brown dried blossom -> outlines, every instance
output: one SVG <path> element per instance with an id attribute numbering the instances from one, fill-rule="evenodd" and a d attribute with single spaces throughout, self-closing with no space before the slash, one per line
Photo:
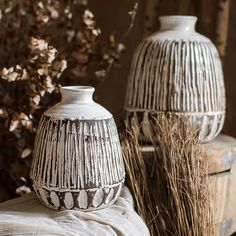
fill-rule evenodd
<path id="1" fill-rule="evenodd" d="M 58 51 L 54 47 L 50 45 L 44 40 L 31 37 L 30 41 L 28 46 L 30 50 L 29 57 L 24 63 L 24 65 L 17 65 L 14 67 L 7 68 L 3 68 L 0 72 L 1 79 L 5 79 L 9 82 L 12 82 L 20 80 L 31 80 L 32 84 L 38 81 L 42 82 L 41 85 L 41 90 L 51 93 L 55 89 L 55 85 L 53 83 L 53 79 L 58 78 L 65 69 L 67 65 L 66 60 L 62 59 L 56 60 L 57 55 Z M 40 90 L 36 96 L 42 94 Z"/>
<path id="2" fill-rule="evenodd" d="M 114 37 L 115 40 L 111 41 L 106 45 L 101 46 L 98 39 L 101 32 L 100 28 L 96 24 L 95 18 L 93 14 L 88 8 L 87 1 L 83 0 L 76 1 L 64 0 L 66 1 L 54 0 L 30 1 L 23 0 L 15 1 L 12 0 L 0 2 L 0 8 L 2 11 L 2 19 L 0 22 L 0 28 L 3 37 L 2 44 L 4 47 L 0 47 L 0 55 L 4 54 L 5 56 L 0 63 L 0 67 L 10 66 L 20 64 L 25 55 L 24 44 L 30 36 L 37 35 L 52 43 L 65 58 L 69 58 L 68 63 L 68 69 L 61 78 L 62 84 L 88 84 L 96 86 L 104 77 L 100 75 L 97 71 L 106 71 L 106 76 L 112 65 L 118 65 L 118 61 L 125 48 L 122 42 L 132 28 L 137 8 L 137 3 L 129 13 L 131 18 L 131 22 L 127 32 L 122 39 L 118 40 Z M 14 41 L 15 49 L 10 45 L 10 41 Z M 87 58 L 87 61 L 81 60 L 81 54 L 85 58 Z"/>
<path id="3" fill-rule="evenodd" d="M 0 95 L 2 94 L 4 98 L 0 102 L 0 128 L 1 132 L 0 137 L 0 146 L 1 150 L 5 148 L 4 141 L 8 142 L 9 137 L 13 142 L 9 144 L 7 144 L 16 150 L 9 150 L 5 149 L 6 153 L 2 153 L 4 158 L 11 159 L 14 152 L 18 157 L 14 161 L 19 164 L 21 159 L 27 161 L 27 159 L 31 157 L 33 143 L 32 141 L 35 134 L 37 123 L 39 118 L 38 113 L 44 106 L 45 100 L 48 95 L 58 88 L 59 84 L 58 80 L 61 74 L 66 68 L 67 63 L 65 59 L 62 58 L 54 47 L 48 44 L 45 40 L 31 37 L 27 48 L 29 49 L 28 58 L 20 65 L 12 66 L 8 68 L 5 67 L 0 70 Z M 5 168 L 9 168 L 11 175 L 16 175 L 16 171 L 21 173 L 20 178 L 23 173 L 27 175 L 29 166 L 23 167 L 24 171 L 16 170 L 16 168 L 11 168 L 11 162 L 5 166 Z M 23 185 L 16 190 L 16 193 L 20 194 L 29 191 L 29 188 Z M 0 169 L 4 167 L 0 165 Z M 19 187 L 21 184 L 19 181 Z"/>

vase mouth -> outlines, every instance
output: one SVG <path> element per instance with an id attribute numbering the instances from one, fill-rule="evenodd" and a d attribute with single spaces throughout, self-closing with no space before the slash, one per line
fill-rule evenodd
<path id="1" fill-rule="evenodd" d="M 95 90 L 95 88 L 91 86 L 64 86 L 59 90 L 63 91 L 74 92 L 79 92 L 83 91 L 88 92 L 94 92 Z"/>
<path id="2" fill-rule="evenodd" d="M 169 19 L 176 20 L 191 20 L 195 21 L 193 20 L 197 21 L 197 17 L 196 16 L 188 15 L 162 15 L 164 16 L 160 16 L 159 19 L 160 20 L 164 19 L 164 20 L 166 19 L 171 20 Z"/>
<path id="3" fill-rule="evenodd" d="M 184 15 L 167 15 L 165 16 L 161 16 L 160 15 L 159 20 L 161 24 L 160 30 L 163 31 L 195 31 L 195 26 L 197 19 L 197 17 L 196 16 Z"/>
<path id="4" fill-rule="evenodd" d="M 61 90 L 62 98 L 61 103 L 74 103 L 79 104 L 84 103 L 93 103 L 93 94 L 95 90 L 95 88 L 91 86 L 63 86 L 65 87 L 61 87 L 60 92 Z"/>

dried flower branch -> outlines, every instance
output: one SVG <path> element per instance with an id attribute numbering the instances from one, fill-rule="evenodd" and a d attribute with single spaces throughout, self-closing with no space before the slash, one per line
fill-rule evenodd
<path id="1" fill-rule="evenodd" d="M 138 8 L 138 2 L 135 2 L 132 10 L 127 13 L 130 15 L 131 21 L 129 27 L 127 31 L 124 35 L 121 41 L 123 41 L 128 35 L 134 26 L 134 24 Z"/>
<path id="2" fill-rule="evenodd" d="M 93 13 L 88 8 L 87 1 L 72 1 L 68 0 L 64 1 L 56 0 L 28 1 L 24 0 L 16 1 L 10 1 L 5 1 L 0 3 L 1 15 L 0 27 L 2 39 L 0 42 L 0 55 L 4 55 L 0 63 L 0 67 L 10 67 L 13 65 L 20 64 L 22 60 L 25 60 L 25 44 L 32 35 L 36 35 L 55 45 L 59 52 L 64 55 L 68 62 L 68 69 L 60 79 L 62 84 L 86 84 L 95 85 L 105 78 L 107 72 L 111 67 L 113 59 L 117 61 L 125 46 L 120 46 L 118 42 L 110 40 L 108 45 L 101 46 L 98 41 L 101 31 L 97 26 Z M 12 49 L 12 43 L 17 47 Z"/>
<path id="3" fill-rule="evenodd" d="M 114 64 L 120 59 L 120 55 L 124 52 L 126 48 L 124 44 L 124 41 L 127 37 L 132 29 L 133 28 L 137 12 L 138 7 L 138 3 L 136 2 L 135 2 L 132 10 L 127 13 L 130 17 L 130 23 L 128 28 L 124 35 L 122 36 L 120 40 L 117 40 L 114 33 L 111 34 L 109 38 L 110 47 L 106 50 L 104 52 L 103 59 L 100 64 L 100 68 L 95 73 L 96 77 L 101 80 L 101 79 L 105 78 Z"/>
<path id="4" fill-rule="evenodd" d="M 1 132 L 0 137 L 0 149 L 5 151 L 2 152 L 3 158 L 9 158 L 6 160 L 12 160 L 16 155 L 20 158 L 13 161 L 20 164 L 21 160 L 26 160 L 31 156 L 33 143 L 32 142 L 39 118 L 37 113 L 45 106 L 46 99 L 49 93 L 51 93 L 59 86 L 58 79 L 63 71 L 66 69 L 66 61 L 60 56 L 55 48 L 47 43 L 45 40 L 31 37 L 28 44 L 28 58 L 19 65 L 14 66 L 0 70 L 0 94 L 3 98 L 0 102 L 0 108 L 1 112 L 0 119 L 0 128 Z M 5 162 L 5 166 L 0 167 L 11 171 L 10 173 L 13 177 L 17 174 L 18 170 L 21 177 L 27 178 L 28 171 L 25 166 L 24 171 L 13 169 L 12 168 L 12 162 Z M 17 193 L 19 193 L 26 190 L 26 187 L 17 189 Z M 7 145 L 11 145 L 11 148 L 6 146 L 5 142 L 9 142 Z M 22 182 L 18 180 L 19 186 Z"/>

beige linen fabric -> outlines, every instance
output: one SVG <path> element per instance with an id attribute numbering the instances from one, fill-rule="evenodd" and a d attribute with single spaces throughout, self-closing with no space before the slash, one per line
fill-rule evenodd
<path id="1" fill-rule="evenodd" d="M 115 204 L 107 208 L 91 212 L 84 212 L 73 210 L 57 211 L 46 208 L 41 204 L 34 193 L 29 194 L 0 204 L 0 234 L 5 236 L 10 235 L 18 236 L 33 235 L 39 235 L 78 236 L 90 236 L 94 235 L 103 236 L 144 236 L 149 235 L 148 228 L 133 208 L 133 199 L 127 187 L 124 187 L 121 195 Z"/>

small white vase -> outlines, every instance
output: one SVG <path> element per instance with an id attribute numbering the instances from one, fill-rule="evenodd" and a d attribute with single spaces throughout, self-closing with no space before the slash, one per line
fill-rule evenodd
<path id="1" fill-rule="evenodd" d="M 197 18 L 193 16 L 164 16 L 160 18 L 161 27 L 160 31 L 143 40 L 135 52 L 131 66 L 128 82 L 125 104 L 126 121 L 141 124 L 144 136 L 150 140 L 151 132 L 149 120 L 151 115 L 157 115 L 160 113 L 174 114 L 180 117 L 185 117 L 199 130 L 198 137 L 201 142 L 206 142 L 215 138 L 221 131 L 224 123 L 225 113 L 225 92 L 222 69 L 221 63 L 216 49 L 212 42 L 206 37 L 195 32 L 195 25 Z"/>
<path id="2" fill-rule="evenodd" d="M 116 126 L 111 113 L 101 106 L 93 101 L 92 96 L 95 88 L 84 86 L 69 86 L 61 88 L 62 98 L 61 102 L 48 110 L 43 115 L 37 130 L 33 155 L 33 161 L 30 176 L 32 180 L 34 189 L 38 197 L 47 207 L 59 210 L 68 209 L 77 209 L 85 211 L 103 208 L 115 202 L 121 191 L 125 176 L 124 166 L 122 156 L 120 144 Z"/>

